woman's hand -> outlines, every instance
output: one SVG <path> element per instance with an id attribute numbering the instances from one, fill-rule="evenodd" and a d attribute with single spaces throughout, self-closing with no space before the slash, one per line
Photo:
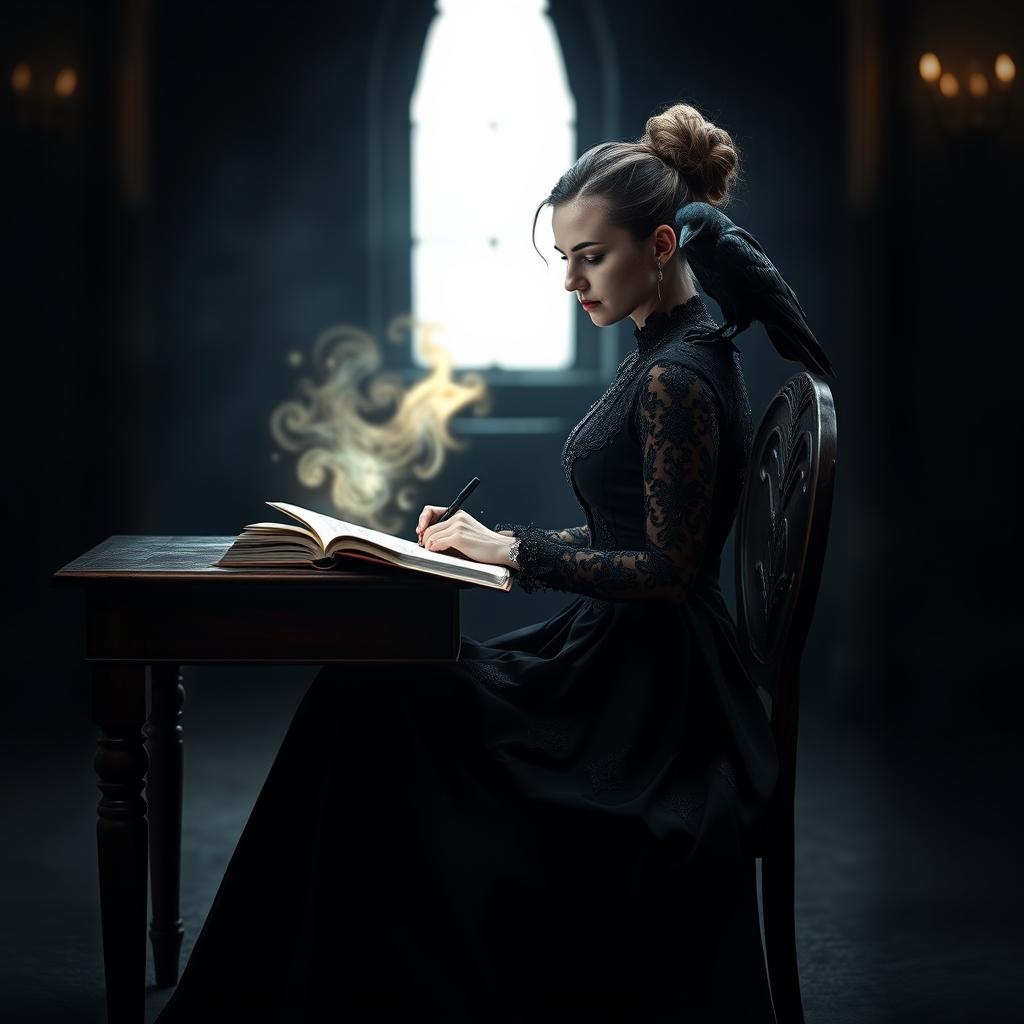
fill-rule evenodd
<path id="1" fill-rule="evenodd" d="M 506 536 L 492 531 L 461 509 L 443 523 L 434 522 L 444 511 L 444 507 L 425 506 L 419 517 L 417 529 L 421 542 L 426 549 L 487 564 L 508 565 L 509 543 Z"/>

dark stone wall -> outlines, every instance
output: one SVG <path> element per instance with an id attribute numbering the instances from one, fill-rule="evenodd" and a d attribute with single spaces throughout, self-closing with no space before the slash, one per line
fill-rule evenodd
<path id="1" fill-rule="evenodd" d="M 3 67 L 24 59 L 49 73 L 66 62 L 79 68 L 79 90 L 65 108 L 25 113 L 5 79 L 1 103 L 9 230 L 4 281 L 12 527 L 37 538 L 10 551 L 11 646 L 38 645 L 71 624 L 69 596 L 52 594 L 48 574 L 110 533 L 230 533 L 260 515 L 265 497 L 304 498 L 287 460 L 270 461 L 269 409 L 292 395 L 295 375 L 284 359 L 334 322 L 366 322 L 368 314 L 367 60 L 381 8 L 371 3 L 97 5 L 51 2 L 4 7 Z M 648 116 L 673 100 L 691 101 L 732 133 L 742 151 L 743 177 L 728 212 L 760 240 L 797 292 L 836 369 L 839 457 L 831 543 L 804 666 L 808 703 L 839 720 L 883 717 L 896 731 L 926 714 L 951 727 L 968 701 L 984 721 L 1017 700 L 1005 681 L 1019 666 L 1013 627 L 1021 604 L 1008 566 L 1018 540 L 1020 429 L 1013 393 L 1018 365 L 1013 228 L 1020 224 L 1020 110 L 1000 138 L 964 146 L 932 125 L 916 71 L 917 52 L 943 42 L 1011 49 L 1019 29 L 998 5 L 982 5 L 988 28 L 965 42 L 952 7 L 926 5 L 678 7 L 608 4 L 607 33 L 616 52 L 618 136 L 636 138 Z M 564 434 L 470 437 L 422 499 L 442 501 L 474 473 L 489 476 L 475 513 L 488 522 L 521 519 L 563 526 L 580 518 L 558 463 Z M 481 637 L 552 613 L 565 595 L 464 595 L 464 629 Z M 559 414 L 572 425 L 599 389 L 494 388 L 501 415 Z M 756 325 L 740 339 L 755 415 L 792 371 Z M 599 78 L 574 37 L 580 6 L 552 2 L 552 16 L 567 41 L 579 106 L 586 109 Z M 391 19 L 395 55 L 415 52 L 401 32 L 422 32 L 431 5 L 416 0 Z M 515 454 L 519 465 L 547 467 L 538 485 L 505 472 Z M 732 560 L 726 552 L 722 584 L 731 595 Z M 595 332 L 584 325 L 579 344 L 595 345 Z"/>

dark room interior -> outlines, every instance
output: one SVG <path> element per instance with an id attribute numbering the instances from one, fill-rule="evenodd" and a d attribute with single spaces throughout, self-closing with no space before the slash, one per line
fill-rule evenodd
<path id="1" fill-rule="evenodd" d="M 422 505 L 447 503 L 474 474 L 483 481 L 465 508 L 489 528 L 504 520 L 559 528 L 583 522 L 576 496 L 562 475 L 561 446 L 634 344 L 630 318 L 600 331 L 574 307 L 571 361 L 556 369 L 451 363 L 440 382 L 393 319 L 414 312 L 411 103 L 438 3 L 428 0 L 172 3 L 167 0 L 18 0 L 0 6 L 2 155 L 7 419 L 33 443 L 7 449 L 3 791 L 7 839 L 0 853 L 0 1017 L 15 1023 L 108 1020 L 97 870 L 97 737 L 80 588 L 56 583 L 54 573 L 111 536 L 234 538 L 246 524 L 276 518 L 264 501 L 286 501 L 410 539 Z M 572 160 L 599 141 L 635 139 L 656 110 L 685 101 L 728 129 L 741 151 L 741 175 L 726 213 L 758 239 L 793 288 L 839 376 L 831 385 L 838 431 L 835 492 L 821 581 L 802 657 L 794 835 L 796 943 L 805 1020 L 829 1024 L 1024 1020 L 1020 966 L 1021 715 L 1020 411 L 1005 390 L 1023 371 L 1018 299 L 1024 147 L 1022 10 L 996 1 L 666 5 L 646 0 L 550 0 L 535 5 L 556 38 L 575 112 Z M 315 664 L 184 664 L 181 914 L 183 966 Z M 316 464 L 318 448 L 293 444 L 296 402 L 339 324 L 363 331 L 377 362 L 360 363 L 361 385 L 404 394 L 425 385 L 431 450 L 419 462 L 387 462 L 366 422 L 371 460 Z M 466 587 L 457 593 L 460 633 L 481 639 L 552 617 L 573 595 Z M 500 280 L 490 295 L 464 294 L 472 330 L 497 348 L 545 329 L 539 305 L 524 316 Z M 755 424 L 798 365 L 782 360 L 757 322 L 737 338 Z M 445 186 L 490 217 L 510 179 L 477 150 L 454 150 Z M 508 103 L 545 69 L 525 53 L 520 84 L 489 76 L 464 89 Z M 158 985 L 148 935 L 145 1020 L 154 1021 L 172 990 Z M 734 537 L 724 546 L 720 582 L 728 607 L 736 607 Z M 510 240 L 539 269 L 528 214 Z M 545 227 L 551 212 L 538 220 L 537 243 L 562 283 Z M 452 139 L 467 113 L 443 112 Z"/>

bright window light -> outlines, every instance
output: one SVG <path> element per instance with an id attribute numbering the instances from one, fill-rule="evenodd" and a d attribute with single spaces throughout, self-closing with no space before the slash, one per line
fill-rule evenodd
<path id="1" fill-rule="evenodd" d="M 548 262 L 547 268 L 530 241 L 533 211 L 576 157 L 576 109 L 555 29 L 547 14 L 547 0 L 438 0 L 436 15 L 428 31 L 411 103 L 412 315 L 440 326 L 436 340 L 450 351 L 456 368 L 566 369 L 574 362 L 576 298 L 563 288 L 565 265 L 553 247 L 550 206 L 543 208 L 537 220 L 536 243 Z M 414 355 L 421 366 L 427 363 L 418 352 Z"/>

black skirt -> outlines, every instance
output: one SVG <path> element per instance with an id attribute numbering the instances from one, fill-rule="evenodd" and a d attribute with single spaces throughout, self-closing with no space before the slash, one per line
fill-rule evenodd
<path id="1" fill-rule="evenodd" d="M 662 602 L 605 602 L 579 597 L 548 620 L 479 642 L 463 634 L 459 661 L 451 666 L 352 665 L 323 669 L 306 691 L 235 849 L 194 950 L 157 1024 L 204 1021 L 373 1021 L 407 1011 L 410 1020 L 457 1022 L 674 1021 L 769 1022 L 771 1014 L 759 929 L 751 839 L 775 786 L 777 764 L 767 716 L 736 655 L 734 625 L 715 582 L 678 607 Z"/>

